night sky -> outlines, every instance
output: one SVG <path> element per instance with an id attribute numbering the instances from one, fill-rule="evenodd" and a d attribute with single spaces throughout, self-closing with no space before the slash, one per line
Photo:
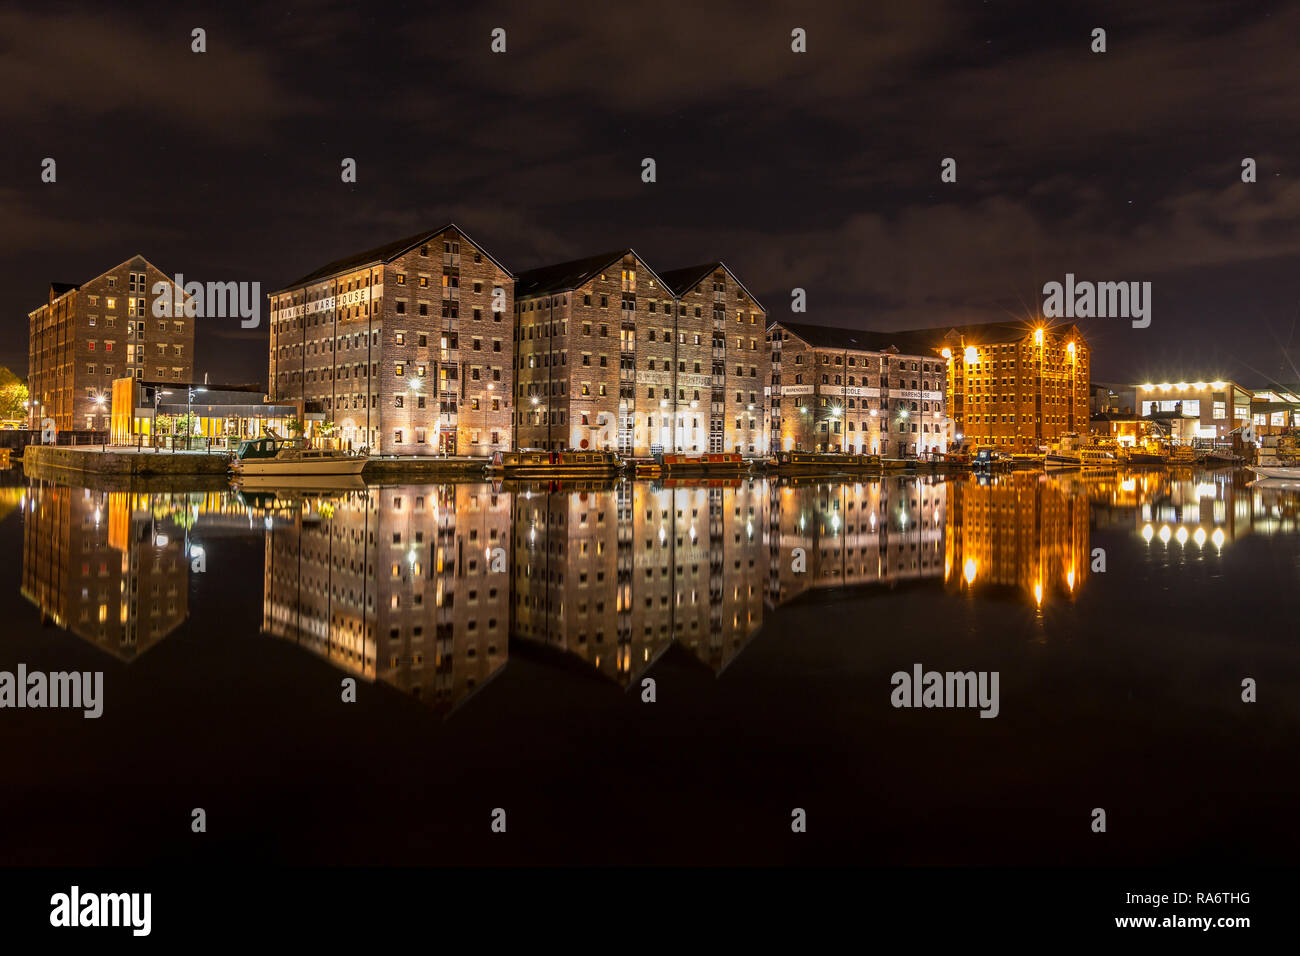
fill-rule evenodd
<path id="1" fill-rule="evenodd" d="M 790 317 L 791 288 L 807 289 L 809 322 L 882 330 L 1034 317 L 1044 284 L 1074 272 L 1081 280 L 1153 282 L 1152 325 L 1139 331 L 1120 318 L 1087 322 L 1096 381 L 1300 381 L 1300 125 L 1300 5 L 1277 2 L 1067 3 L 920 0 L 828 3 L 699 0 L 673 3 L 274 4 L 253 15 L 234 4 L 113 6 L 43 3 L 0 14 L 1 186 L 4 338 L 0 362 L 25 374 L 28 312 L 45 300 L 49 281 L 83 282 L 139 252 L 165 271 L 204 281 L 257 280 L 268 293 L 330 260 L 453 220 L 514 271 L 631 245 L 658 271 L 722 258 L 777 319 Z M 261 330 L 241 331 L 236 318 L 200 322 L 198 369 L 220 382 L 266 381 L 265 311 Z M 357 159 L 358 183 L 340 182 L 342 158 Z M 940 162 L 957 159 L 957 184 L 940 183 Z M 207 30 L 207 53 L 190 53 L 192 28 Z M 1107 53 L 1090 52 L 1092 28 L 1107 29 Z M 41 160 L 56 158 L 58 183 L 41 183 Z M 492 28 L 506 28 L 507 53 L 490 52 Z M 1242 158 L 1258 161 L 1258 182 L 1241 182 Z M 793 28 L 807 30 L 807 54 L 790 51 Z M 642 158 L 656 159 L 658 182 L 641 182 Z"/>

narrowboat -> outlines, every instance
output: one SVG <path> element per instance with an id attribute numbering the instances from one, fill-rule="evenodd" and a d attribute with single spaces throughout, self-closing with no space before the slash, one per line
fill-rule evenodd
<path id="1" fill-rule="evenodd" d="M 674 453 L 656 456 L 664 477 L 673 476 L 719 474 L 737 474 L 749 471 L 749 463 L 741 454 L 733 453 L 712 453 L 693 455 Z"/>
<path id="2" fill-rule="evenodd" d="M 783 473 L 805 472 L 829 473 L 839 471 L 870 471 L 879 472 L 882 468 L 882 461 L 878 455 L 856 454 L 820 453 L 797 451 L 786 451 L 778 454 L 774 468 Z"/>
<path id="3" fill-rule="evenodd" d="M 623 464 L 613 451 L 566 451 L 522 450 L 507 452 L 497 451 L 487 467 L 488 474 L 514 478 L 523 477 L 541 477 L 545 478 L 614 475 L 621 470 Z"/>

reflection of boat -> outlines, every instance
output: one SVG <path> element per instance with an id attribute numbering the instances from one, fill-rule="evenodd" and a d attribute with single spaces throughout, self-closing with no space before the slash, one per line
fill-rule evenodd
<path id="1" fill-rule="evenodd" d="M 1246 485 L 1252 489 L 1264 491 L 1286 491 L 1291 492 L 1300 491 L 1300 478 L 1293 479 L 1281 478 L 1257 478 Z"/>
<path id="2" fill-rule="evenodd" d="M 607 451 L 559 451 L 525 450 L 513 452 L 496 452 L 488 466 L 489 474 L 499 474 L 509 477 L 556 477 L 610 475 L 617 474 L 623 465 L 615 453 Z"/>
<path id="3" fill-rule="evenodd" d="M 336 491 L 340 492 L 360 490 L 366 490 L 367 484 L 359 474 L 345 475 L 316 475 L 290 476 L 292 481 L 286 482 L 284 475 L 240 475 L 232 483 L 236 492 L 260 493 L 274 492 L 282 488 L 300 491 Z"/>
<path id="4" fill-rule="evenodd" d="M 303 447 L 273 436 L 268 435 L 260 438 L 241 441 L 230 465 L 231 470 L 240 476 L 273 476 L 282 480 L 289 479 L 295 483 L 301 477 L 340 476 L 359 476 L 369 460 L 368 456 L 358 455 L 335 449 L 319 449 Z"/>

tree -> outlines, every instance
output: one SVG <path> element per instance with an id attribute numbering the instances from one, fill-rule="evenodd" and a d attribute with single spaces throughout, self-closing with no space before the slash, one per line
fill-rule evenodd
<path id="1" fill-rule="evenodd" d="M 24 405 L 29 396 L 27 384 L 6 367 L 0 367 L 0 419 L 23 419 L 27 417 L 27 410 Z"/>

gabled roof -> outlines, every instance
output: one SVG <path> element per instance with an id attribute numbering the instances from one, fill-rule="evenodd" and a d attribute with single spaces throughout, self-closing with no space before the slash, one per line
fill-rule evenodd
<path id="1" fill-rule="evenodd" d="M 286 291 L 324 279 L 334 275 L 368 265 L 389 263 L 409 251 L 450 230 L 454 230 L 490 259 L 495 264 L 509 275 L 513 275 L 511 271 L 455 223 L 450 222 L 437 229 L 425 231 L 390 242 L 380 246 L 333 261 L 290 283 L 273 294 Z"/>
<path id="2" fill-rule="evenodd" d="M 515 299 L 554 293 L 573 291 L 627 256 L 633 256 L 661 286 L 668 287 L 661 276 L 655 272 L 635 250 L 629 247 L 584 258 L 542 267 L 522 272 L 516 276 Z"/>
<path id="3" fill-rule="evenodd" d="M 712 262 L 694 266 L 666 271 L 661 274 L 664 283 L 676 296 L 681 297 L 690 291 L 722 265 L 722 262 Z"/>
<path id="4" fill-rule="evenodd" d="M 929 355 L 939 346 L 936 336 L 911 331 L 899 332 L 874 332 L 810 324 L 777 321 L 771 324 L 780 327 L 813 347 L 880 352 L 894 349 L 901 353 L 917 355 Z"/>
<path id="5" fill-rule="evenodd" d="M 584 258 L 541 267 L 519 273 L 516 279 L 515 297 L 518 298 L 574 290 L 627 255 L 634 254 L 630 248 L 602 253 Z"/>
<path id="6" fill-rule="evenodd" d="M 81 287 L 90 283 L 117 269 L 138 261 L 166 276 L 167 274 L 160 269 L 141 254 L 138 253 L 107 269 L 83 283 L 69 283 L 51 282 L 48 300 L 36 309 L 29 312 L 29 316 L 47 307 L 55 300 L 73 291 L 78 291 Z M 174 279 L 170 279 L 171 283 L 175 285 Z"/>
<path id="7" fill-rule="evenodd" d="M 660 273 L 661 279 L 677 298 L 683 297 L 718 269 L 724 270 L 762 311 L 767 312 L 757 298 L 725 263 L 719 260 Z"/>

